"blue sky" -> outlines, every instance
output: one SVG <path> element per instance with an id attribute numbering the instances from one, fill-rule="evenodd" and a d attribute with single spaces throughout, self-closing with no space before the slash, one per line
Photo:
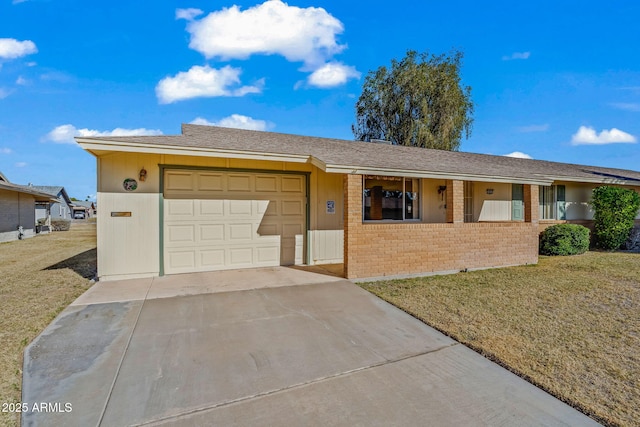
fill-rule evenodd
<path id="1" fill-rule="evenodd" d="M 471 86 L 475 109 L 473 134 L 461 144 L 461 151 L 504 155 L 516 152 L 540 159 L 640 170 L 640 32 L 637 25 L 640 1 L 542 1 L 534 2 L 420 1 L 278 1 L 147 1 L 5 0 L 0 5 L 0 170 L 14 183 L 65 186 L 73 198 L 95 197 L 95 159 L 73 143 L 72 135 L 145 134 L 180 134 L 180 123 L 218 124 L 297 134 L 352 139 L 353 110 L 366 73 L 403 56 L 408 49 L 443 53 L 455 48 L 464 51 L 463 83 Z"/>

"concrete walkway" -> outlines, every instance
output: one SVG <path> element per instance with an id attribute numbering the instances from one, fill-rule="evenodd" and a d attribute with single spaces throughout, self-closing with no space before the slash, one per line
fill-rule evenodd
<path id="1" fill-rule="evenodd" d="M 23 403 L 46 403 L 44 411 L 23 413 L 24 426 L 223 425 L 389 425 L 586 426 L 598 424 L 523 380 L 344 279 L 281 267 L 275 268 L 169 276 L 151 279 L 98 283 L 63 312 L 25 351 Z"/>

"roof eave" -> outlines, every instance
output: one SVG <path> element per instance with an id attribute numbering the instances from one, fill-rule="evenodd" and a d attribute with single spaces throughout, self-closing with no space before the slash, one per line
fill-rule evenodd
<path id="1" fill-rule="evenodd" d="M 597 178 L 575 177 L 565 176 L 548 176 L 547 178 L 551 179 L 553 182 L 560 181 L 572 182 L 589 183 L 597 184 L 616 185 L 636 186 L 640 186 L 640 180 L 630 179 L 625 179 L 603 178 Z"/>
<path id="2" fill-rule="evenodd" d="M 190 156 L 198 156 L 224 158 L 259 160 L 280 161 L 299 163 L 308 163 L 310 155 L 302 155 L 234 150 L 216 149 L 212 148 L 149 144 L 143 144 L 132 142 L 123 143 L 118 141 L 98 140 L 93 140 L 89 138 L 76 138 L 76 140 L 81 147 L 87 151 L 91 152 L 94 156 L 98 157 L 94 150 L 121 152 L 128 152 Z"/>
<path id="3" fill-rule="evenodd" d="M 499 176 L 493 176 L 473 174 L 465 174 L 430 171 L 423 171 L 404 169 L 382 168 L 360 167 L 362 166 L 334 165 L 326 165 L 324 170 L 329 173 L 357 174 L 358 175 L 380 175 L 410 177 L 417 178 L 462 180 L 488 182 L 540 185 L 551 185 L 553 180 L 543 177 L 530 178 Z"/>

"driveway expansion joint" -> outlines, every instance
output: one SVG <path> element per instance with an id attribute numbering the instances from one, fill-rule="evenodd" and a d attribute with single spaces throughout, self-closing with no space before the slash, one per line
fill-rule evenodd
<path id="1" fill-rule="evenodd" d="M 454 342 L 449 344 L 433 349 L 393 359 L 386 359 L 380 362 L 358 368 L 353 369 L 295 384 L 278 389 L 272 390 L 221 402 L 208 406 L 196 408 L 176 414 L 150 420 L 135 424 L 131 426 L 149 426 L 170 421 L 220 408 L 269 396 L 324 382 L 388 365 L 423 356 L 435 353 L 457 346 L 462 345 L 458 342 Z"/>
<path id="2" fill-rule="evenodd" d="M 117 369 L 115 373 L 114 377 L 109 389 L 109 392 L 106 399 L 98 421 L 96 426 L 99 427 L 102 423 L 110 400 L 122 367 L 124 360 L 129 349 L 130 344 L 134 334 L 140 318 L 141 313 L 155 279 L 154 277 L 150 282 L 144 298 L 143 298 L 138 311 L 134 324 L 132 328 L 125 347 L 120 358 Z"/>

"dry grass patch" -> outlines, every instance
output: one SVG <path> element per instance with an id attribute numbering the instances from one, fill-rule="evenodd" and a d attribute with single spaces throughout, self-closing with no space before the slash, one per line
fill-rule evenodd
<path id="1" fill-rule="evenodd" d="M 538 265 L 488 270 L 451 275 L 361 284 L 368 290 L 497 362 L 603 423 L 611 425 L 631 426 L 640 424 L 640 260 L 640 254 L 588 252 L 582 255 L 567 257 L 541 257 Z"/>
<path id="2" fill-rule="evenodd" d="M 0 403 L 21 401 L 22 357 L 24 347 L 36 337 L 55 317 L 62 310 L 92 285 L 90 280 L 96 273 L 96 230 L 95 223 L 74 223 L 69 231 L 57 232 L 28 239 L 0 244 L 0 345 Z M 0 426 L 14 426 L 18 424 L 18 414 L 0 413 Z"/>

